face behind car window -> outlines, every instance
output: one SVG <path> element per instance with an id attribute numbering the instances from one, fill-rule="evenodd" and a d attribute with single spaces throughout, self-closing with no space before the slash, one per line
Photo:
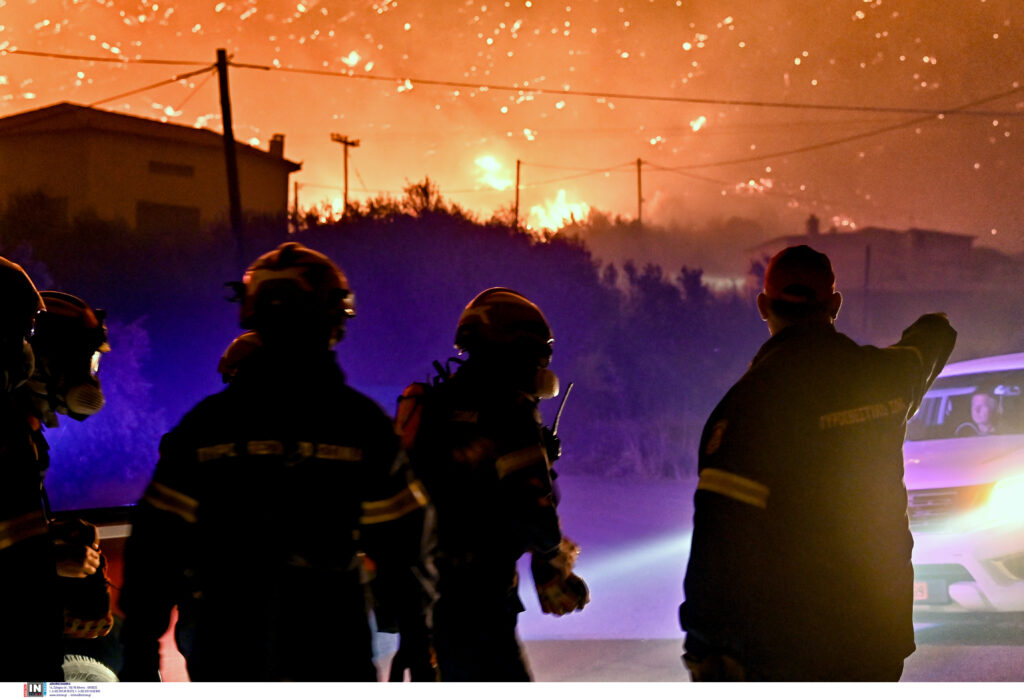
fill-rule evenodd
<path id="1" fill-rule="evenodd" d="M 1024 434 L 1024 401 L 1020 392 L 1024 384 L 1024 370 L 947 377 L 938 379 L 926 396 L 918 412 L 908 425 L 908 441 L 971 437 L 1007 434 Z"/>

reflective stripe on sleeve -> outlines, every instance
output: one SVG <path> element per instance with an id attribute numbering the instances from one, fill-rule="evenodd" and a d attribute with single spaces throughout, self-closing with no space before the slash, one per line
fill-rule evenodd
<path id="1" fill-rule="evenodd" d="M 279 441 L 249 441 L 247 444 L 247 451 L 249 455 L 284 455 L 284 444 Z"/>
<path id="2" fill-rule="evenodd" d="M 316 457 L 320 459 L 354 462 L 362 460 L 363 456 L 363 449 L 321 443 L 316 445 Z"/>
<path id="3" fill-rule="evenodd" d="M 197 449 L 197 458 L 199 462 L 203 462 L 226 457 L 234 457 L 237 455 L 236 448 L 234 443 L 228 443 L 212 446 L 204 447 Z"/>
<path id="4" fill-rule="evenodd" d="M 546 465 L 546 453 L 543 447 L 539 445 L 534 445 L 502 456 L 497 459 L 495 466 L 499 479 L 501 479 L 514 472 L 538 463 Z"/>
<path id="5" fill-rule="evenodd" d="M 724 470 L 713 468 L 705 468 L 700 474 L 697 489 L 714 492 L 744 503 L 763 509 L 767 509 L 767 501 L 770 491 L 769 487 L 750 479 Z"/>
<path id="6" fill-rule="evenodd" d="M 360 525 L 368 525 L 387 522 L 399 519 L 417 509 L 424 507 L 429 501 L 426 491 L 418 480 L 414 480 L 397 494 L 385 500 L 362 502 L 362 515 L 360 519 Z"/>
<path id="7" fill-rule="evenodd" d="M 49 529 L 42 511 L 34 511 L 17 517 L 0 522 L 0 550 L 10 547 L 22 541 L 33 537 L 47 534 Z"/>
<path id="8" fill-rule="evenodd" d="M 160 483 L 153 481 L 145 492 L 143 499 L 152 506 L 157 509 L 177 515 L 189 523 L 195 523 L 197 519 L 197 513 L 199 504 L 198 500 Z"/>

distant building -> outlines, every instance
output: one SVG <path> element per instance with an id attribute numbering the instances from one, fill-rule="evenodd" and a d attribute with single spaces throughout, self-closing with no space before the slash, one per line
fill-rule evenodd
<path id="1" fill-rule="evenodd" d="M 1020 277 L 1021 266 L 1009 256 L 989 248 L 974 248 L 974 236 L 914 228 L 902 231 L 876 227 L 868 227 L 846 232 L 819 232 L 817 217 L 811 216 L 808 221 L 806 234 L 785 236 L 769 240 L 747 250 L 750 261 L 762 261 L 787 246 L 805 244 L 829 256 L 845 293 L 854 290 L 906 293 L 937 291 L 981 291 L 1002 288 Z"/>
<path id="2" fill-rule="evenodd" d="M 196 232 L 212 224 L 227 221 L 229 205 L 222 135 L 210 130 L 170 124 L 69 103 L 62 103 L 0 119 L 0 207 L 6 207 L 15 195 L 41 191 L 71 218 L 89 209 L 104 220 L 123 220 L 143 235 Z M 287 213 L 289 175 L 302 166 L 283 157 L 284 135 L 274 135 L 266 151 L 241 143 L 236 144 L 242 209 L 246 215 L 282 217 Z"/>
<path id="3" fill-rule="evenodd" d="M 921 229 L 897 230 L 869 227 L 847 232 L 819 232 L 816 217 L 809 218 L 806 234 L 775 238 L 747 250 L 747 258 L 755 266 L 786 246 L 805 244 L 830 256 L 844 302 L 836 325 L 859 340 L 879 344 L 890 343 L 900 336 L 900 331 L 922 312 L 946 311 L 959 333 L 955 358 L 967 358 L 1024 350 L 1024 331 L 1020 323 L 1019 299 L 1024 290 L 1024 263 L 991 248 L 975 247 L 973 236 Z M 748 278 L 749 288 L 760 290 L 762 279 Z"/>

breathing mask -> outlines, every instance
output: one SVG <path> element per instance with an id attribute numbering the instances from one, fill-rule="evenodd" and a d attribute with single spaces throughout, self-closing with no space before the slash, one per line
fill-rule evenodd
<path id="1" fill-rule="evenodd" d="M 533 394 L 539 399 L 551 399 L 558 396 L 560 388 L 558 376 L 552 370 L 546 367 L 539 367 L 534 378 L 534 389 Z"/>
<path id="2" fill-rule="evenodd" d="M 93 310 L 76 296 L 46 290 L 42 294 L 47 304 L 47 310 L 40 315 L 32 341 L 36 356 L 36 368 L 28 383 L 33 395 L 33 401 L 45 424 L 49 426 L 58 426 L 57 414 L 65 414 L 73 419 L 81 421 L 98 412 L 106 404 L 98 376 L 100 356 L 109 350 L 104 322 L 105 314 L 103 310 Z"/>

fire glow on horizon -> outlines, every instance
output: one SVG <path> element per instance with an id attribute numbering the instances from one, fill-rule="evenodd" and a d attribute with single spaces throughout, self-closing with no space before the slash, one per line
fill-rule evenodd
<path id="1" fill-rule="evenodd" d="M 351 159 L 354 199 L 401 192 L 405 183 L 427 176 L 441 184 L 441 193 L 485 217 L 506 204 L 514 175 L 506 162 L 523 161 L 522 207 L 584 206 L 632 218 L 636 213 L 636 179 L 627 172 L 601 177 L 624 162 L 643 161 L 644 221 L 696 221 L 740 215 L 775 221 L 792 231 L 809 215 L 897 227 L 926 227 L 981 236 L 1011 252 L 1024 249 L 1024 210 L 1017 206 L 1024 142 L 1017 134 L 1024 94 L 1018 90 L 1024 38 L 1024 4 L 1016 0 L 964 0 L 953 5 L 926 0 L 838 0 L 794 13 L 788 0 L 603 0 L 538 3 L 531 0 L 481 0 L 431 5 L 375 0 L 339 5 L 321 0 L 39 0 L 6 3 L 0 29 L 0 117 L 66 101 L 197 127 L 220 129 L 217 81 L 208 74 L 168 81 L 212 59 L 217 48 L 225 47 L 238 65 L 230 71 L 235 133 L 240 142 L 265 145 L 273 133 L 286 133 L 286 157 L 302 163 L 298 184 L 341 186 L 340 163 L 328 134 L 342 129 L 363 141 Z M 871 111 L 872 107 L 948 110 L 967 103 L 989 115 L 932 117 L 906 127 L 914 113 Z M 57 53 L 124 61 L 142 59 L 193 62 L 187 66 L 60 60 Z M 168 84 L 125 97 L 110 98 L 159 81 Z M 570 179 L 574 202 L 558 202 Z M 850 106 L 835 112 L 814 105 Z"/>

